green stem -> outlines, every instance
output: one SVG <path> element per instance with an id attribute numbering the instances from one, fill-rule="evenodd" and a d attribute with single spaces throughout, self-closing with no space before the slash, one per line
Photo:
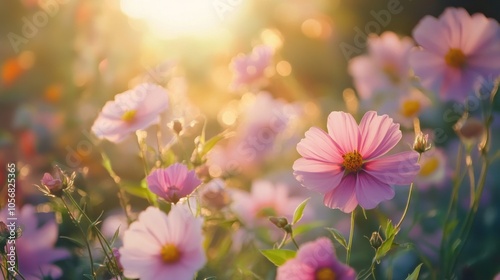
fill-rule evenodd
<path id="1" fill-rule="evenodd" d="M 281 249 L 283 247 L 288 236 L 288 233 L 285 232 L 285 234 L 280 244 L 279 244 L 277 249 Z"/>
<path id="2" fill-rule="evenodd" d="M 399 231 L 400 227 L 404 220 L 407 214 L 411 201 L 412 194 L 414 183 L 413 181 L 410 185 L 409 192 L 405 208 L 403 214 L 395 227 L 397 233 Z M 417 163 L 419 163 L 421 158 L 421 154 L 420 152 L 417 161 Z"/>
<path id="3" fill-rule="evenodd" d="M 462 227 L 460 231 L 458 239 L 460 242 L 457 248 L 456 254 L 452 255 L 451 260 L 451 264 L 447 272 L 447 276 L 451 276 L 457 263 L 458 259 L 461 254 L 470 234 L 471 229 L 476 215 L 478 210 L 479 204 L 485 184 L 486 177 L 488 168 L 489 168 L 489 163 L 488 159 L 484 159 L 484 161 L 481 172 L 480 177 L 478 184 L 478 189 L 474 195 L 474 199 L 472 207 L 468 213 L 466 217 L 465 222 Z"/>
<path id="4" fill-rule="evenodd" d="M 145 176 L 148 176 L 149 172 L 149 168 L 148 163 L 147 163 L 144 149 L 138 134 L 136 134 L 136 136 L 138 147 L 140 151 L 140 155 L 142 162 Z"/>
<path id="5" fill-rule="evenodd" d="M 463 146 L 461 142 L 457 153 L 457 157 L 455 171 L 455 176 L 452 190 L 451 199 L 447 211 L 443 228 L 445 234 L 443 234 L 441 242 L 440 249 L 441 262 L 443 265 L 444 271 L 446 271 L 449 259 L 449 254 L 446 252 L 449 248 L 449 240 L 450 234 L 446 234 L 448 228 L 449 228 L 451 217 L 452 219 L 452 213 L 455 209 L 458 201 L 458 193 L 462 182 L 465 177 L 465 172 L 461 173 L 461 160 L 463 152 Z"/>
<path id="6" fill-rule="evenodd" d="M 293 236 L 293 232 L 291 235 L 290 233 L 291 239 L 293 243 L 296 247 L 298 250 L 299 248 L 299 247 L 296 241 Z"/>
<path id="7" fill-rule="evenodd" d="M 475 190 L 475 177 L 474 172 L 471 155 L 470 150 L 467 154 L 466 159 L 466 163 L 468 171 L 470 188 L 470 200 L 469 207 L 472 208 L 474 204 Z"/>
<path id="8" fill-rule="evenodd" d="M 346 250 L 347 251 L 346 256 L 346 264 L 349 265 L 351 253 L 352 244 L 354 231 L 355 221 L 355 210 L 353 210 L 351 214 L 351 219 L 350 228 L 349 239 L 348 244 Z"/>
<path id="9" fill-rule="evenodd" d="M 162 136 L 161 133 L 160 124 L 157 124 L 156 138 L 158 153 L 158 160 L 160 163 L 160 165 L 163 165 L 163 160 L 162 158 L 163 150 L 161 146 L 161 140 Z"/>
<path id="10" fill-rule="evenodd" d="M 70 218 L 74 223 L 77 228 L 78 228 L 81 235 L 84 240 L 87 250 L 89 255 L 91 272 L 93 279 L 96 279 L 96 276 L 94 268 L 94 263 L 92 254 L 89 242 L 88 241 L 87 236 L 84 232 L 80 225 L 73 215 L 70 209 L 63 198 L 61 196 L 61 200 L 70 217 Z"/>
<path id="11" fill-rule="evenodd" d="M 456 249 L 456 253 L 451 256 L 450 266 L 445 266 L 445 276 L 449 278 L 452 276 L 460 256 L 468 240 L 473 223 L 478 211 L 479 204 L 485 184 L 488 170 L 490 163 L 488 156 L 489 145 L 491 134 L 490 128 L 492 120 L 491 113 L 490 111 L 489 114 L 485 114 L 485 130 L 486 132 L 484 142 L 479 143 L 479 148 L 483 164 L 477 186 L 477 190 L 471 196 L 473 195 L 473 201 L 472 206 L 467 214 L 465 221 L 461 229 L 460 229 L 457 241 L 459 241 Z"/>
<path id="12" fill-rule="evenodd" d="M 92 230 L 97 236 L 98 241 L 100 242 L 101 246 L 107 258 L 112 261 L 117 268 L 118 266 L 118 262 L 114 256 L 113 254 L 111 245 L 96 226 L 95 224 L 85 212 L 68 192 L 65 192 L 66 196 L 70 199 L 71 203 L 76 207 L 81 214 L 87 221 L 90 225 Z M 64 200 L 63 201 L 65 204 Z M 67 206 L 66 207 L 68 210 Z M 113 257 L 108 257 L 111 256 Z"/>

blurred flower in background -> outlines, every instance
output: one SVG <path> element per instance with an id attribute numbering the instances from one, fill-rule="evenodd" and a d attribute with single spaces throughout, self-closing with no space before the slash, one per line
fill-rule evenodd
<path id="1" fill-rule="evenodd" d="M 432 90 L 445 100 L 463 101 L 473 90 L 476 83 L 481 77 L 496 76 L 500 75 L 500 71 L 497 66 L 500 61 L 500 54 L 498 50 L 500 46 L 500 27 L 498 22 L 481 14 L 470 15 L 464 8 L 447 8 L 438 19 L 428 16 L 422 19 L 413 31 L 413 35 L 418 44 L 423 47 L 410 55 L 411 64 L 417 76 L 421 78 L 424 86 Z"/>
<path id="2" fill-rule="evenodd" d="M 48 277 L 56 279 L 63 276 L 63 270 L 53 263 L 70 257 L 70 252 L 64 248 L 54 248 L 59 236 L 58 225 L 53 218 L 40 225 L 38 217 L 34 207 L 30 205 L 27 205 L 18 210 L 18 224 L 22 230 L 21 234 L 15 242 L 16 253 L 19 261 L 19 270 L 25 279 L 33 280 Z M 8 213 L 7 206 L 0 213 L 0 221 L 7 221 Z"/>

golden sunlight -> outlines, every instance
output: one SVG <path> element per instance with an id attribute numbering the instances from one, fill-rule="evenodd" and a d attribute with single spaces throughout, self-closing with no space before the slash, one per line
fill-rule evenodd
<path id="1" fill-rule="evenodd" d="M 208 36 L 214 33 L 222 24 L 226 16 L 238 7 L 232 1 L 228 4 L 221 0 L 184 0 L 180 1 L 174 0 L 121 0 L 121 10 L 131 18 L 145 21 L 153 34 L 161 38 L 172 38 L 186 36 Z"/>

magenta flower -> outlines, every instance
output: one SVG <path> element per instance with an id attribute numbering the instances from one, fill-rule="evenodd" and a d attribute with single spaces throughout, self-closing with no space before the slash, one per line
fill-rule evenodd
<path id="1" fill-rule="evenodd" d="M 325 279 L 348 280 L 353 280 L 357 278 L 354 269 L 338 261 L 335 254 L 335 250 L 332 243 L 328 238 L 322 237 L 314 241 L 305 243 L 299 249 L 295 258 L 287 261 L 286 263 L 278 268 L 276 280 L 286 280 L 295 279 L 308 280 Z"/>
<path id="2" fill-rule="evenodd" d="M 194 170 L 189 171 L 186 165 L 176 163 L 166 168 L 154 170 L 146 179 L 149 189 L 161 198 L 172 203 L 177 203 L 179 199 L 190 195 L 201 183 Z"/>
<path id="3" fill-rule="evenodd" d="M 205 265 L 206 261 L 205 253 L 203 248 L 202 219 L 194 217 L 187 208 L 182 205 L 174 205 L 168 215 L 156 208 L 149 207 L 139 215 L 138 220 L 132 223 L 124 235 L 124 245 L 119 249 L 120 257 L 120 263 L 123 267 L 123 273 L 125 277 L 133 279 L 139 278 L 143 280 L 170 279 L 193 279 L 195 273 Z"/>
<path id="4" fill-rule="evenodd" d="M 369 55 L 364 55 L 353 58 L 349 62 L 349 73 L 354 79 L 354 83 L 359 94 L 362 99 L 366 99 L 371 98 L 378 94 L 386 94 L 390 93 L 394 95 L 407 92 L 409 86 L 410 70 L 408 57 L 411 49 L 414 45 L 411 39 L 406 37 L 401 39 L 394 33 L 388 31 L 380 35 L 380 37 L 372 35 L 368 38 L 368 47 Z"/>
<path id="5" fill-rule="evenodd" d="M 113 142 L 120 142 L 125 139 L 128 135 L 138 130 L 144 129 L 153 124 L 159 122 L 159 114 L 168 107 L 168 97 L 167 93 L 161 86 L 145 83 L 137 86 L 133 89 L 124 92 L 115 96 L 115 100 L 107 102 L 92 126 L 92 132 L 99 138 L 103 138 Z"/>
<path id="6" fill-rule="evenodd" d="M 392 199 L 395 193 L 391 185 L 410 184 L 420 169 L 417 163 L 418 153 L 410 151 L 382 157 L 398 143 L 402 136 L 399 125 L 386 115 L 378 116 L 376 112 L 370 111 L 365 114 L 358 127 L 352 115 L 342 112 L 332 112 L 328 118 L 328 134 L 316 127 L 311 128 L 297 146 L 297 150 L 302 157 L 294 162 L 293 168 L 295 177 L 306 188 L 325 194 L 324 204 L 331 208 L 337 208 L 347 213 L 353 211 L 358 204 L 365 209 L 375 208 L 381 201 Z"/>
<path id="7" fill-rule="evenodd" d="M 44 173 L 44 174 L 41 181 L 42 185 L 43 185 L 50 189 L 55 189 L 62 188 L 62 181 L 56 174 L 56 177 L 54 177 L 49 173 Z"/>
<path id="8" fill-rule="evenodd" d="M 238 89 L 247 86 L 256 86 L 258 87 L 266 82 L 266 70 L 270 65 L 272 61 L 273 51 L 271 47 L 264 45 L 260 45 L 253 48 L 252 53 L 248 55 L 239 55 L 233 59 L 231 63 L 234 73 L 234 78 L 231 87 L 234 89 Z"/>
<path id="9" fill-rule="evenodd" d="M 15 242 L 17 256 L 19 263 L 19 269 L 24 278 L 28 280 L 37 280 L 49 276 L 54 279 L 60 278 L 64 272 L 60 268 L 53 264 L 53 262 L 68 258 L 71 254 L 66 249 L 60 248 L 54 248 L 58 238 L 58 226 L 54 219 L 49 220 L 41 226 L 38 226 L 39 222 L 34 207 L 30 205 L 26 205 L 21 210 L 17 210 L 17 226 L 22 227 L 22 234 Z M 0 221 L 4 221 L 9 226 L 7 207 L 0 212 Z M 6 248 L 10 248 L 8 244 Z M 6 250 L 7 254 L 10 251 Z"/>
<path id="10" fill-rule="evenodd" d="M 410 62 L 417 76 L 419 76 L 424 86 L 438 93 L 445 100 L 451 100 L 464 101 L 467 95 L 473 92 L 475 86 L 479 80 L 491 75 L 495 77 L 500 75 L 500 28 L 497 21 L 487 18 L 482 14 L 475 14 L 471 16 L 462 8 L 447 8 L 441 16 L 437 19 L 428 15 L 422 19 L 413 31 L 413 37 L 422 48 L 411 54 Z"/>

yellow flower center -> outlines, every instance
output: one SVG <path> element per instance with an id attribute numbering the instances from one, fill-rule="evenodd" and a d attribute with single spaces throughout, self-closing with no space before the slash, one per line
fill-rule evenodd
<path id="1" fill-rule="evenodd" d="M 125 112 L 122 116 L 122 120 L 126 122 L 132 122 L 135 118 L 137 111 L 135 110 L 129 110 Z"/>
<path id="2" fill-rule="evenodd" d="M 354 152 L 348 153 L 342 156 L 344 160 L 343 165 L 346 170 L 350 172 L 355 172 L 359 171 L 362 167 L 363 163 L 363 159 L 361 155 L 355 150 Z"/>
<path id="3" fill-rule="evenodd" d="M 439 160 L 435 157 L 428 160 L 424 163 L 422 164 L 421 169 L 419 173 L 420 176 L 428 176 L 435 172 L 439 165 Z"/>
<path id="4" fill-rule="evenodd" d="M 166 263 L 173 263 L 177 262 L 180 258 L 181 254 L 180 252 L 175 245 L 171 244 L 167 244 L 163 246 L 161 250 L 161 254 L 162 260 Z"/>
<path id="5" fill-rule="evenodd" d="M 445 62 L 450 66 L 454 68 L 462 68 L 465 66 L 466 62 L 466 57 L 462 50 L 454 48 L 451 48 L 445 56 Z"/>
<path id="6" fill-rule="evenodd" d="M 329 268 L 322 268 L 315 272 L 315 280 L 335 280 L 336 278 L 336 274 Z"/>
<path id="7" fill-rule="evenodd" d="M 388 64 L 384 66 L 382 70 L 386 74 L 390 81 L 394 84 L 399 84 L 401 79 L 400 78 L 397 71 L 396 67 L 390 64 Z"/>
<path id="8" fill-rule="evenodd" d="M 413 117 L 417 114 L 418 114 L 421 108 L 421 105 L 419 101 L 415 100 L 407 100 L 405 101 L 404 101 L 401 107 L 400 113 L 404 116 L 407 117 Z"/>

